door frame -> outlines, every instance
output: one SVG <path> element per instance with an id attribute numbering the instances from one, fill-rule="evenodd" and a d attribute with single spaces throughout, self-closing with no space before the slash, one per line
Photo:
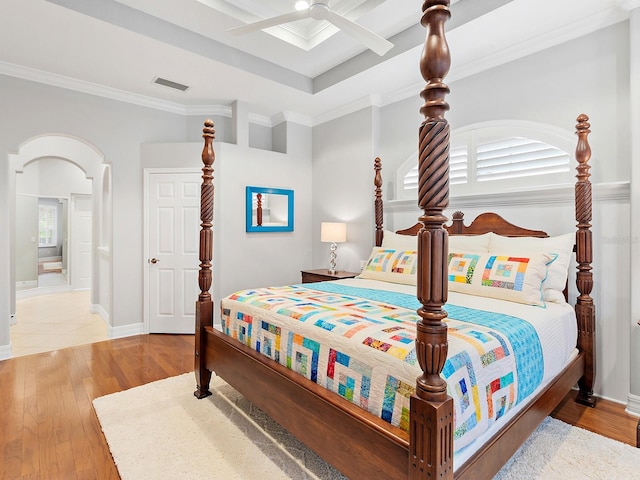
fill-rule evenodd
<path id="1" fill-rule="evenodd" d="M 90 200 L 91 204 L 91 249 L 90 262 L 89 266 L 91 273 L 91 281 L 88 289 L 93 290 L 93 278 L 96 273 L 94 267 L 94 254 L 95 234 L 93 212 L 94 199 L 92 194 L 83 194 L 71 193 L 68 203 L 68 209 L 67 220 L 68 224 L 67 231 L 67 283 L 72 290 L 88 290 L 85 288 L 78 288 L 78 263 L 80 263 L 78 248 L 79 241 L 76 235 L 74 235 L 74 230 L 78 221 L 76 203 L 78 199 Z"/>
<path id="2" fill-rule="evenodd" d="M 154 167 L 152 168 L 143 168 L 143 267 L 143 333 L 150 334 L 150 322 L 149 307 L 150 293 L 149 270 L 147 267 L 147 262 L 150 257 L 150 250 L 149 246 L 150 236 L 150 219 L 149 206 L 150 208 L 149 188 L 151 175 L 158 174 L 202 173 L 202 169 L 195 167 Z M 198 299 L 194 298 L 194 302 Z"/>

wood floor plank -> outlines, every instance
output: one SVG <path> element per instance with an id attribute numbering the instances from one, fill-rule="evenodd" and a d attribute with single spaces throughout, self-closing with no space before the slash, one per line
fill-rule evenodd
<path id="1" fill-rule="evenodd" d="M 37 395 L 34 394 L 24 398 L 23 431 L 21 437 L 21 475 L 27 475 L 39 472 L 38 437 L 38 430 L 37 421 L 38 417 L 37 404 Z"/>
<path id="2" fill-rule="evenodd" d="M 555 418 L 565 422 L 636 447 L 636 427 L 638 418 L 626 413 L 624 405 L 599 398 L 595 408 L 588 407 L 574 403 L 575 392 L 568 394 L 552 414 Z"/>
<path id="3" fill-rule="evenodd" d="M 2 479 L 91 479 L 120 480 L 91 402 L 98 397 L 193 370 L 194 339 L 192 335 L 139 335 L 131 337 L 70 348 L 51 353 L 26 356 L 0 362 L 0 474 Z M 593 409 L 577 405 L 573 400 L 574 394 L 570 392 L 553 414 L 558 419 L 627 443 L 635 444 L 637 418 L 624 413 L 624 406 L 603 400 Z"/>

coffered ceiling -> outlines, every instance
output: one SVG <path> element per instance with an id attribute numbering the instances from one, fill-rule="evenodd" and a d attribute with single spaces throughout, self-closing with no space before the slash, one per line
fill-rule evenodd
<path id="1" fill-rule="evenodd" d="M 253 113 L 269 118 L 282 114 L 294 116 L 303 123 L 315 124 L 348 109 L 370 104 L 383 104 L 418 93 L 423 82 L 417 68 L 425 30 L 419 23 L 423 0 L 330 0 L 327 7 L 391 41 L 395 46 L 382 57 L 365 48 L 358 40 L 323 20 L 307 19 L 237 36 L 227 30 L 231 28 L 295 11 L 294 0 L 1 0 L 0 5 L 0 73 L 180 113 L 207 114 L 216 106 L 226 106 L 236 99 L 247 103 Z M 452 18 L 447 27 L 453 60 L 449 82 L 565 41 L 628 18 L 627 0 L 458 0 L 452 2 Z M 153 82 L 157 77 L 189 87 L 184 92 Z"/>

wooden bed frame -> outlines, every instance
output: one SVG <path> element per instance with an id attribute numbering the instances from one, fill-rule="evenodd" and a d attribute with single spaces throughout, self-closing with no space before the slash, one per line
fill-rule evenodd
<path id="1" fill-rule="evenodd" d="M 411 398 L 409 434 L 225 335 L 213 328 L 213 303 L 209 290 L 212 283 L 211 264 L 212 258 L 214 130 L 211 120 L 205 121 L 201 205 L 199 295 L 196 307 L 195 371 L 197 387 L 194 395 L 200 399 L 210 395 L 209 382 L 213 371 L 304 443 L 350 478 L 429 479 L 453 479 L 453 418 L 452 399 L 446 394 L 446 384 L 441 375 L 448 349 L 446 320 L 448 234 L 479 234 L 491 231 L 505 235 L 547 236 L 544 232 L 521 229 L 492 214 L 481 215 L 469 226 L 464 225 L 461 214 L 456 213 L 451 226 L 445 227 L 444 209 L 448 206 L 449 186 L 449 125 L 444 116 L 449 107 L 444 97 L 450 91 L 443 80 L 451 65 L 443 26 L 450 16 L 449 0 L 425 0 L 421 24 L 428 29 L 419 67 L 427 84 L 420 94 L 425 103 L 420 109 L 425 118 L 419 129 L 419 181 L 418 204 L 423 212 L 417 225 L 401 233 L 417 234 L 419 258 L 417 296 L 422 306 L 418 311 L 421 320 L 417 324 L 416 354 L 423 374 L 416 379 L 416 392 Z M 590 157 L 588 116 L 580 114 L 577 125 L 577 181 L 575 185 L 577 284 L 579 294 L 575 308 L 578 325 L 578 355 L 541 393 L 455 472 L 455 478 L 478 480 L 492 477 L 576 383 L 580 386 L 576 401 L 594 407 L 593 387 L 595 372 L 595 308 L 590 294 L 593 284 L 591 269 L 592 258 Z M 375 243 L 380 246 L 383 234 L 380 160 L 375 161 Z"/>

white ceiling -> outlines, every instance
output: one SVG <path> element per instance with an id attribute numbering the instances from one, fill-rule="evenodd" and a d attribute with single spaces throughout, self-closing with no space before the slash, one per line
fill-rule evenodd
<path id="1" fill-rule="evenodd" d="M 367 104 L 382 105 L 412 95 L 418 96 L 423 81 L 417 69 L 424 38 L 424 28 L 419 25 L 423 0 L 331 0 L 329 7 L 392 41 L 396 46 L 382 58 L 366 49 L 353 38 L 318 21 L 308 20 L 239 36 L 227 32 L 228 28 L 293 11 L 294 0 L 4 0 L 0 1 L 0 74 L 6 74 L 181 113 L 209 114 L 215 106 L 228 106 L 234 99 L 249 103 L 251 112 L 271 119 L 283 114 L 312 125 Z M 448 37 L 453 59 L 449 82 L 568 40 L 627 18 L 632 0 L 461 0 L 453 2 Z M 189 86 L 185 93 L 152 83 L 157 76 Z"/>

